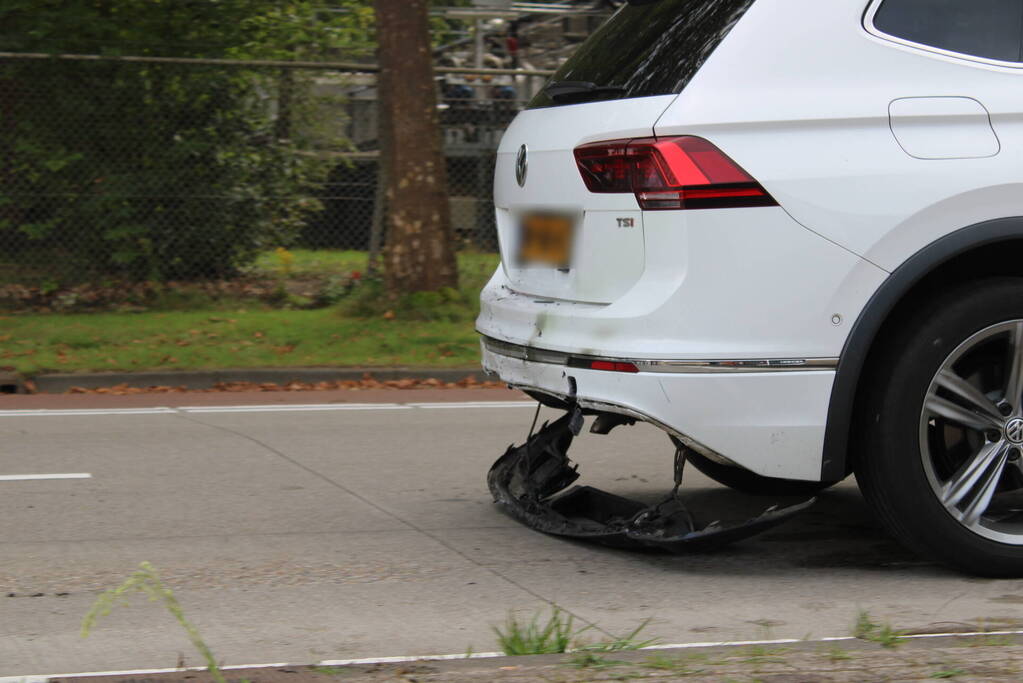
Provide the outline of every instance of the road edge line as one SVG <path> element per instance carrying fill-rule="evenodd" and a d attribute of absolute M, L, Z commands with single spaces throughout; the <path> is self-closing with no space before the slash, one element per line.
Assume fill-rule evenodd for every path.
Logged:
<path fill-rule="evenodd" d="M 499 658 L 509 656 L 502 652 L 483 652 L 479 653 L 406 656 L 328 660 L 310 664 L 279 663 L 248 665 L 231 665 L 218 667 L 223 671 L 288 667 L 332 666 L 394 664 L 427 661 L 443 661 Z M 861 640 L 853 636 L 833 636 L 813 639 L 785 639 L 703 642 L 660 644 L 639 648 L 638 651 L 740 647 L 805 643 L 810 644 Z M 197 671 L 206 671 L 208 667 L 146 669 L 80 673 L 8 676 L 0 676 L 0 683 L 48 683 L 54 679 L 114 676 L 126 676 Z M 901 640 L 912 640 L 946 638 L 966 638 L 988 636 L 1023 636 L 1023 630 L 999 630 L 1001 631 L 953 632 L 903 635 L 897 637 Z"/>

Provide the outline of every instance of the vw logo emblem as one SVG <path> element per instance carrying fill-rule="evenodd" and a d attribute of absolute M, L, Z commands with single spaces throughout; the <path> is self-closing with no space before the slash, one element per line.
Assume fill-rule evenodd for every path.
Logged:
<path fill-rule="evenodd" d="M 528 148 L 524 143 L 519 149 L 516 160 L 515 169 L 516 179 L 519 186 L 524 187 L 526 180 L 528 169 Z"/>
<path fill-rule="evenodd" d="M 1014 418 L 1007 423 L 1005 427 L 1005 435 L 1008 440 L 1015 445 L 1019 445 L 1023 444 L 1023 419 L 1019 418 Z"/>

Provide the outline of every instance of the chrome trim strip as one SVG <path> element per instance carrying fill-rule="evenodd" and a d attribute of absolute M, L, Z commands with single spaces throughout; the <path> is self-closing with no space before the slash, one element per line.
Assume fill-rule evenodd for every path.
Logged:
<path fill-rule="evenodd" d="M 717 373 L 741 373 L 795 371 L 817 371 L 836 370 L 839 358 L 781 359 L 694 360 L 643 359 L 614 358 L 561 352 L 514 344 L 483 336 L 482 343 L 490 352 L 498 355 L 531 362 L 569 366 L 571 361 L 604 361 L 632 363 L 642 372 L 686 374 Z"/>
<path fill-rule="evenodd" d="M 883 0 L 874 0 L 865 13 L 863 25 L 864 29 L 871 35 L 882 40 L 908 47 L 960 60 L 998 67 L 1009 68 L 1017 70 L 1023 68 L 1023 63 L 1002 61 L 969 54 L 956 52 L 923 43 L 919 43 L 889 34 L 877 28 L 874 22 L 876 16 L 880 9 Z"/>
<path fill-rule="evenodd" d="M 813 358 L 809 359 L 761 359 L 725 360 L 633 361 L 641 371 L 675 373 L 717 373 L 750 372 L 802 371 L 817 370 L 834 370 L 838 363 L 838 358 Z"/>

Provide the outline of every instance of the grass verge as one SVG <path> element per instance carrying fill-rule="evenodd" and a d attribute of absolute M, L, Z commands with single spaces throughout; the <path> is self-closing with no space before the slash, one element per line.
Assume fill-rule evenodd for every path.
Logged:
<path fill-rule="evenodd" d="M 889 623 L 880 624 L 874 623 L 869 613 L 861 610 L 858 615 L 851 634 L 858 639 L 875 642 L 886 648 L 895 648 L 901 641 L 902 632 L 893 629 Z"/>
<path fill-rule="evenodd" d="M 515 612 L 510 612 L 503 627 L 492 627 L 502 651 L 510 656 L 561 653 L 572 651 L 576 653 L 575 664 L 582 667 L 603 665 L 611 661 L 596 654 L 639 650 L 658 643 L 659 639 L 638 640 L 638 635 L 650 624 L 650 618 L 644 620 L 628 634 L 588 644 L 578 637 L 594 628 L 593 624 L 573 630 L 574 617 L 553 605 L 550 618 L 541 626 L 539 614 L 535 614 L 529 622 L 520 622 Z"/>
<path fill-rule="evenodd" d="M 550 618 L 542 626 L 539 622 L 539 615 L 535 615 L 529 622 L 520 622 L 514 612 L 508 615 L 504 628 L 494 627 L 493 629 L 501 649 L 506 655 L 513 656 L 561 653 L 566 652 L 579 632 L 573 630 L 573 617 L 554 607 Z"/>
<path fill-rule="evenodd" d="M 460 367 L 479 363 L 478 339 L 471 320 L 406 321 L 383 318 L 348 318 L 333 309 L 218 312 L 200 311 L 191 312 L 119 313 L 52 315 L 21 315 L 0 317 L 0 366 L 9 366 L 22 373 L 90 371 L 120 371 L 315 366 L 389 366 Z"/>
<path fill-rule="evenodd" d="M 168 308 L 185 310 L 148 310 L 137 312 L 69 313 L 37 313 L 0 315 L 0 365 L 22 373 L 97 371 L 185 370 L 262 367 L 329 366 L 392 366 L 453 367 L 477 365 L 479 358 L 478 338 L 472 325 L 478 311 L 478 293 L 499 262 L 495 254 L 463 253 L 459 254 L 460 288 L 393 298 L 386 296 L 379 281 L 364 281 L 327 308 L 303 310 L 265 306 L 251 302 L 197 299 L 174 300 L 173 292 L 163 297 Z M 322 272 L 326 269 L 353 271 L 366 266 L 365 252 L 298 252 L 289 268 L 302 273 Z M 270 255 L 263 267 L 272 270 Z"/>

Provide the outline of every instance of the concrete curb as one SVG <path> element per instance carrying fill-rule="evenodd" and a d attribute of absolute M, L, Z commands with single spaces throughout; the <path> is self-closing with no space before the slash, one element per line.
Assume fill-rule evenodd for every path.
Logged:
<path fill-rule="evenodd" d="M 286 384 L 292 382 L 312 383 L 330 381 L 360 380 L 367 374 L 380 381 L 404 379 L 426 379 L 435 378 L 445 382 L 456 382 L 470 376 L 480 382 L 489 378 L 479 367 L 450 368 L 433 368 L 390 367 L 386 368 L 272 368 L 230 369 L 203 371 L 104 372 L 98 373 L 45 374 L 25 379 L 34 382 L 37 393 L 63 393 L 73 387 L 92 389 L 120 385 L 135 387 L 166 386 L 183 386 L 189 389 L 208 389 L 218 383 L 239 382 Z M 15 375 L 11 375 L 12 386 L 19 383 Z"/>

